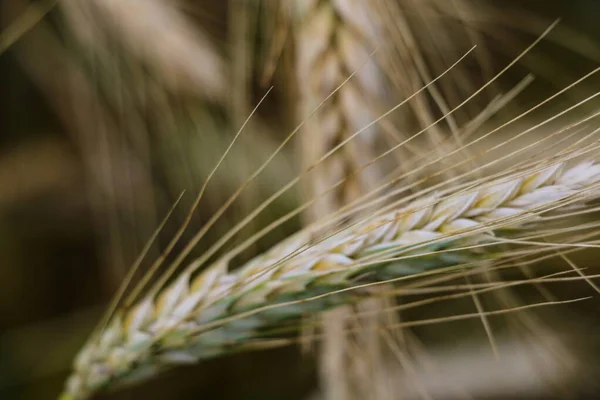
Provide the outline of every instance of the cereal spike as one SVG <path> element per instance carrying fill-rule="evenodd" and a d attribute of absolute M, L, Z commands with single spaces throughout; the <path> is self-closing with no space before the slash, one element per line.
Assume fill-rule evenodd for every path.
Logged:
<path fill-rule="evenodd" d="M 460 255 L 453 253 L 423 254 L 430 251 L 456 248 L 492 238 L 490 232 L 500 235 L 505 227 L 517 228 L 526 222 L 534 221 L 539 214 L 575 201 L 579 203 L 597 195 L 600 181 L 600 164 L 585 163 L 569 168 L 560 163 L 548 169 L 543 168 L 449 196 L 434 204 L 419 200 L 404 208 L 368 218 L 341 231 L 334 237 L 292 254 L 301 247 L 300 241 L 286 241 L 253 259 L 236 271 L 227 274 L 219 263 L 202 273 L 204 278 L 176 280 L 161 293 L 178 288 L 185 295 L 169 297 L 169 313 L 156 313 L 160 295 L 143 299 L 128 312 L 117 314 L 100 337 L 86 345 L 81 352 L 61 400 L 79 400 L 87 398 L 102 388 L 145 379 L 165 368 L 225 354 L 260 334 L 260 329 L 274 327 L 282 320 L 320 311 L 355 301 L 360 293 L 354 291 L 322 296 L 355 285 L 358 276 L 376 281 L 391 277 L 415 274 L 431 269 L 460 264 L 470 257 L 471 250 L 464 250 Z M 394 227 L 392 231 L 382 234 L 378 226 Z M 388 259 L 402 255 L 402 260 L 393 264 Z M 434 211 L 423 213 L 423 209 L 432 207 Z M 392 220 L 411 223 L 390 224 Z M 293 302 L 316 297 L 314 301 Z M 182 282 L 186 282 L 188 287 L 181 289 Z M 583 166 L 589 173 L 581 174 Z M 159 304 L 164 307 L 166 296 Z M 458 198 L 465 203 L 456 204 Z M 410 217 L 419 214 L 416 220 Z"/>

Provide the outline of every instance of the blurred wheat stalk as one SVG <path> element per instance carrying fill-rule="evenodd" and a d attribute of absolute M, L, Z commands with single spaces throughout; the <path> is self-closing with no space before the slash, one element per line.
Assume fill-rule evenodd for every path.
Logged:
<path fill-rule="evenodd" d="M 299 115 L 307 115 L 329 96 L 328 101 L 306 122 L 299 138 L 304 169 L 311 166 L 341 143 L 347 141 L 353 133 L 372 122 L 376 111 L 372 105 L 383 93 L 383 77 L 379 67 L 370 56 L 379 41 L 378 25 L 370 3 L 355 1 L 296 1 L 293 5 L 293 19 L 296 48 L 296 70 L 300 96 Z M 385 388 L 377 378 L 385 376 L 378 371 L 382 367 L 385 348 L 381 345 L 380 336 L 372 330 L 350 336 L 341 333 L 357 325 L 358 317 L 352 318 L 353 308 L 345 307 L 323 314 L 324 339 L 319 352 L 321 375 L 326 399 L 340 399 L 363 398 L 369 393 Z M 318 165 L 308 178 L 303 193 L 306 201 L 325 192 L 306 212 L 305 219 L 309 223 L 321 220 L 374 188 L 384 171 L 379 162 L 357 174 L 351 174 L 376 157 L 381 142 L 376 127 L 372 127 L 358 136 Z M 384 310 L 387 302 L 373 298 L 359 307 L 374 310 Z M 380 318 L 370 318 L 367 323 L 384 325 Z M 362 368 L 359 362 L 371 360 L 370 368 Z M 327 190 L 341 180 L 334 190 Z M 308 341 L 311 333 L 306 332 Z"/>

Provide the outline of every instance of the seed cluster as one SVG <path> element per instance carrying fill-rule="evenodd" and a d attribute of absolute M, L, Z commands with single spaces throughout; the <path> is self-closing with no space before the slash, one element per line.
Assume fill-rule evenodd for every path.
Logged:
<path fill-rule="evenodd" d="M 450 248 L 489 239 L 501 227 L 517 228 L 522 223 L 534 220 L 540 213 L 572 201 L 580 203 L 597 194 L 600 181 L 600 165 L 590 162 L 584 162 L 568 169 L 561 163 L 440 199 L 433 197 L 418 200 L 404 208 L 371 218 L 347 228 L 318 243 L 308 246 L 309 232 L 302 231 L 253 259 L 236 271 L 228 272 L 226 262 L 218 262 L 196 276 L 186 271 L 156 297 L 147 296 L 130 310 L 117 314 L 102 333 L 84 347 L 75 362 L 74 371 L 67 384 L 64 399 L 84 399 L 102 388 L 144 379 L 169 366 L 194 362 L 223 354 L 259 334 L 261 329 L 275 326 L 283 320 L 317 312 L 354 301 L 357 295 L 350 291 L 309 301 L 293 302 L 351 287 L 359 276 L 379 280 L 389 277 L 417 274 L 425 270 L 464 263 L 469 254 L 440 252 L 432 256 L 420 257 L 422 252 Z M 380 261 L 400 254 L 414 256 L 391 262 Z"/>

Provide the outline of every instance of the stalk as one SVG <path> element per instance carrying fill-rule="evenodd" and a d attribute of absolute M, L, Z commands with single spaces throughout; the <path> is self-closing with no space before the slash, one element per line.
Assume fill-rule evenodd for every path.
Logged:
<path fill-rule="evenodd" d="M 331 155 L 316 166 L 309 176 L 303 195 L 307 201 L 333 187 L 304 213 L 304 219 L 308 224 L 319 221 L 373 189 L 376 181 L 383 175 L 382 163 L 378 162 L 357 174 L 351 173 L 375 158 L 380 152 L 377 148 L 381 141 L 377 126 L 367 129 L 337 151 L 332 152 L 338 144 L 349 140 L 354 133 L 373 121 L 376 111 L 372 103 L 382 98 L 383 75 L 371 54 L 380 41 L 377 32 L 377 14 L 373 12 L 371 4 L 366 2 L 331 0 L 301 0 L 294 3 L 294 28 L 296 47 L 296 69 L 301 115 L 307 115 L 330 93 L 352 74 L 352 78 L 332 94 L 332 98 L 307 121 L 299 137 L 301 158 L 304 169 L 316 164 L 326 153 Z M 322 315 L 324 338 L 318 352 L 320 379 L 325 399 L 334 400 L 362 398 L 362 393 L 374 393 L 374 387 L 382 387 L 377 380 L 377 370 L 385 368 L 381 361 L 385 352 L 379 335 L 372 332 L 358 333 L 351 336 L 339 334 L 352 327 L 353 307 L 340 307 Z M 359 306 L 382 311 L 387 304 L 376 297 Z M 368 359 L 375 361 L 367 378 L 355 360 Z M 349 354 L 353 344 L 365 354 Z M 382 318 L 371 318 L 369 324 L 382 325 Z M 365 383 L 360 390 L 353 390 L 352 386 L 361 382 Z M 305 336 L 310 340 L 311 332 L 307 331 Z"/>

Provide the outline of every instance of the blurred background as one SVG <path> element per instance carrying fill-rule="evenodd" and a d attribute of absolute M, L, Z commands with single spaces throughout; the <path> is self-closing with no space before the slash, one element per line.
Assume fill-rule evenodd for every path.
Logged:
<path fill-rule="evenodd" d="M 297 102 L 302 96 L 302 41 L 319 40 L 317 27 L 310 35 L 299 35 L 295 15 L 301 7 L 295 1 L 128 0 L 2 0 L 0 16 L 0 351 L 0 399 L 46 399 L 58 396 L 73 359 L 144 245 L 181 193 L 186 193 L 147 258 L 156 258 L 180 225 L 202 183 L 248 115 L 269 88 L 273 88 L 214 177 L 183 241 L 202 225 L 308 114 Z M 455 123 L 461 128 L 476 120 L 474 131 L 522 112 L 600 65 L 600 2 L 593 0 L 374 0 L 378 51 L 373 57 L 386 73 L 370 101 L 378 116 L 428 81 L 423 69 L 435 78 L 475 44 L 474 55 L 454 69 L 438 93 L 452 108 L 503 69 L 558 18 L 560 22 L 554 30 L 479 96 L 456 113 Z M 499 360 L 493 358 L 480 320 L 472 319 L 405 329 L 406 341 L 413 341 L 410 366 L 388 371 L 400 398 L 470 399 L 600 398 L 599 297 L 585 281 L 574 281 L 519 287 L 506 296 L 526 304 L 546 295 L 558 299 L 593 296 L 592 300 L 489 319 L 498 333 Z M 316 355 L 288 347 L 236 355 L 172 371 L 144 385 L 100 396 L 107 399 L 322 399 Z M 282 149 L 256 181 L 249 186 L 195 251 L 196 256 L 301 170 L 303 156 L 295 141 Z M 426 93 L 417 104 L 395 113 L 382 128 L 402 136 L 417 131 L 442 112 L 434 94 Z M 243 238 L 300 205 L 303 196 L 301 187 L 285 193 L 237 236 Z M 386 168 L 411 168 L 410 161 L 429 149 L 444 151 L 441 142 L 451 137 L 452 124 L 404 149 Z M 403 313 L 403 321 L 474 312 L 471 298 L 436 303 Z M 548 115 L 599 91 L 600 79 L 594 76 L 537 115 Z M 294 218 L 266 235 L 240 257 L 240 262 L 264 250 L 301 226 L 302 218 Z M 595 251 L 582 251 L 572 257 L 590 275 L 600 273 Z M 359 15 L 366 0 L 344 4 L 349 19 Z M 544 260 L 543 269 L 565 269 L 564 259 Z M 598 109 L 598 101 L 583 105 L 581 115 Z M 529 74 L 536 78 L 523 90 L 518 89 Z M 385 13 L 383 7 L 393 7 L 402 14 Z M 509 133 L 499 133 L 493 140 L 502 142 Z"/>

